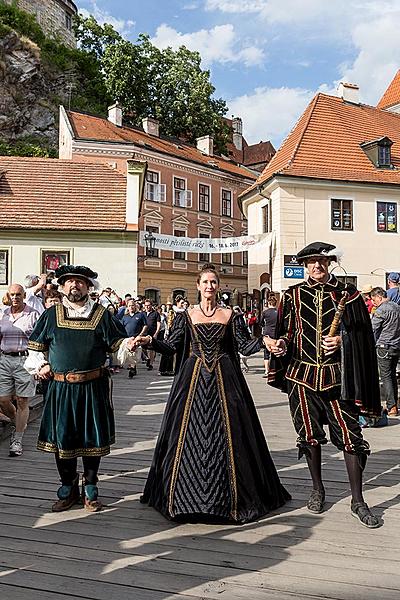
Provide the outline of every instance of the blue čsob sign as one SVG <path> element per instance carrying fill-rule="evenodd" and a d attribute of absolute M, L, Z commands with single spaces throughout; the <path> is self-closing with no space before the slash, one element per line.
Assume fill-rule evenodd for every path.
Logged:
<path fill-rule="evenodd" d="M 304 267 L 296 266 L 290 267 L 292 266 L 285 266 L 284 269 L 284 278 L 297 279 L 304 279 Z"/>

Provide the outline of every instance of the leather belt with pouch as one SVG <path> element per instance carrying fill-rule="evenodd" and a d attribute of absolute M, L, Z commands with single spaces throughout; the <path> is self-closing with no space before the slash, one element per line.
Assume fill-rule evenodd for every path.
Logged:
<path fill-rule="evenodd" d="M 71 383 L 81 383 L 91 381 L 97 379 L 101 377 L 108 372 L 107 368 L 101 367 L 96 369 L 87 371 L 82 371 L 61 373 L 53 372 L 53 377 L 55 381 Z"/>

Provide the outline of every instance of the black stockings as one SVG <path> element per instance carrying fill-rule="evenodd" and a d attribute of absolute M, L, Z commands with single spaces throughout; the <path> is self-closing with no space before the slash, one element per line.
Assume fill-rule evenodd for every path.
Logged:
<path fill-rule="evenodd" d="M 363 470 L 365 466 L 367 458 L 367 455 L 363 454 L 361 455 L 351 454 L 347 452 L 344 452 L 344 457 L 348 474 L 351 489 L 352 497 L 353 501 L 357 503 L 359 502 L 363 502 L 362 485 L 362 478 Z"/>
<path fill-rule="evenodd" d="M 63 485 L 71 486 L 77 474 L 77 458 L 67 459 L 61 459 L 56 453 L 56 462 L 61 481 Z M 100 463 L 101 457 L 82 457 L 84 472 L 84 478 L 86 483 L 96 485 L 98 479 L 97 475 Z"/>
<path fill-rule="evenodd" d="M 317 444 L 319 445 L 313 446 L 307 446 L 306 458 L 312 479 L 313 485 L 313 489 L 316 490 L 323 491 L 324 487 L 322 482 L 321 465 L 321 445 Z"/>
<path fill-rule="evenodd" d="M 363 502 L 362 487 L 362 476 L 365 466 L 367 458 L 367 454 L 351 454 L 347 452 L 344 452 L 344 458 L 347 470 L 352 496 L 353 502 Z M 308 465 L 312 479 L 313 485 L 313 489 L 318 490 L 324 490 L 324 486 L 322 481 L 321 466 L 321 445 L 315 446 L 308 446 L 306 456 Z"/>

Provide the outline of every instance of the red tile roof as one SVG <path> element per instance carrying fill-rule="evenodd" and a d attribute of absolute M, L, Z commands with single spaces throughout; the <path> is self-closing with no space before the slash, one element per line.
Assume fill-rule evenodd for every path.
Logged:
<path fill-rule="evenodd" d="M 247 166 L 255 165 L 261 163 L 268 163 L 276 152 L 273 146 L 270 141 L 266 142 L 260 142 L 256 144 L 250 145 L 244 148 L 244 156 L 243 163 Z"/>
<path fill-rule="evenodd" d="M 340 98 L 319 93 L 312 100 L 293 129 L 255 183 L 240 195 L 243 196 L 260 184 L 264 183 L 276 175 L 359 182 L 400 185 L 400 115 L 362 104 L 347 103 Z M 359 145 L 363 143 L 385 136 L 389 137 L 394 142 L 391 149 L 393 169 L 376 168 Z"/>
<path fill-rule="evenodd" d="M 400 104 L 400 69 L 399 69 L 393 79 L 389 86 L 385 92 L 377 105 L 378 108 L 383 109 L 387 109 L 395 105 Z"/>
<path fill-rule="evenodd" d="M 265 142 L 261 141 L 256 144 L 249 145 L 243 135 L 242 138 L 242 150 L 237 149 L 233 142 L 233 123 L 232 119 L 224 118 L 224 120 L 230 129 L 231 131 L 230 138 L 227 145 L 228 155 L 232 157 L 235 162 L 251 168 L 253 165 L 257 165 L 261 163 L 265 163 L 264 166 L 269 162 L 276 151 L 270 140 Z"/>
<path fill-rule="evenodd" d="M 105 165 L 85 162 L 78 163 L 67 160 L 17 157 L 0 157 L 0 228 L 5 229 L 87 230 L 98 231 L 126 230 L 126 177 Z"/>
<path fill-rule="evenodd" d="M 216 155 L 210 156 L 201 153 L 195 146 L 179 140 L 172 141 L 163 137 L 156 137 L 146 133 L 140 129 L 131 127 L 117 126 L 106 119 L 72 111 L 66 111 L 76 139 L 119 143 L 134 144 L 140 147 L 184 160 L 196 163 L 208 168 L 220 170 L 232 175 L 255 180 L 254 174 L 244 167 L 239 166 L 233 162 Z"/>

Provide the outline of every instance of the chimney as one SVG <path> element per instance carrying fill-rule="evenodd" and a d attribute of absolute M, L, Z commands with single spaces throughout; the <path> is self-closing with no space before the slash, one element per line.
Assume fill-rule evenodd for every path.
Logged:
<path fill-rule="evenodd" d="M 157 137 L 159 137 L 159 121 L 156 119 L 151 117 L 147 117 L 143 119 L 142 120 L 142 126 L 144 131 L 148 134 Z"/>
<path fill-rule="evenodd" d="M 344 82 L 340 82 L 337 89 L 338 95 L 341 98 L 345 101 L 350 103 L 359 104 L 359 85 Z"/>
<path fill-rule="evenodd" d="M 233 143 L 237 150 L 243 151 L 243 142 L 242 129 L 243 131 L 242 119 L 239 117 L 234 117 L 232 120 L 233 139 Z"/>
<path fill-rule="evenodd" d="M 213 154 L 213 143 L 214 141 L 212 136 L 208 135 L 204 136 L 203 136 L 196 139 L 197 149 L 203 153 L 207 155 L 212 156 Z"/>
<path fill-rule="evenodd" d="M 122 126 L 122 107 L 117 101 L 116 103 L 109 107 L 108 108 L 108 120 L 112 123 L 120 127 Z"/>

